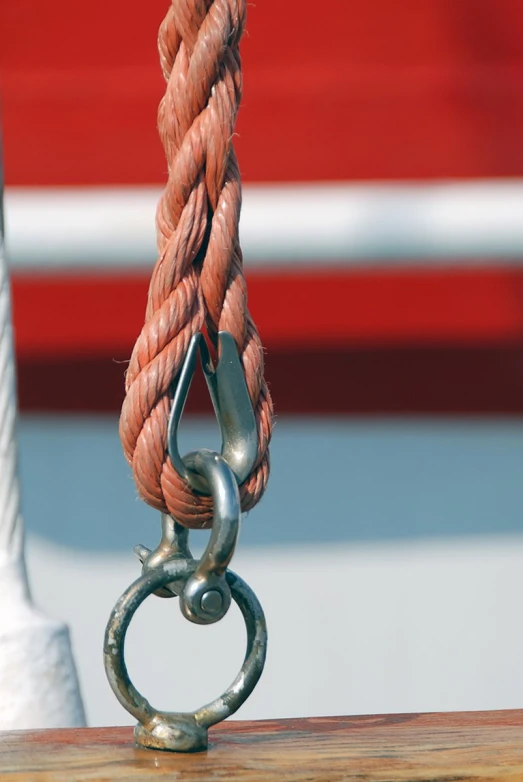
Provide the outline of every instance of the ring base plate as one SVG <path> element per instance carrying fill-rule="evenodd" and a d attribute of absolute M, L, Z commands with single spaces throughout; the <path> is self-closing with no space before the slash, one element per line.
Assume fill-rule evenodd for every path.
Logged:
<path fill-rule="evenodd" d="M 137 744 L 143 748 L 177 752 L 197 752 L 206 750 L 208 746 L 208 732 L 207 728 L 200 726 L 191 715 L 180 715 L 157 714 L 151 721 L 145 725 L 138 723 L 134 730 L 134 737 Z"/>

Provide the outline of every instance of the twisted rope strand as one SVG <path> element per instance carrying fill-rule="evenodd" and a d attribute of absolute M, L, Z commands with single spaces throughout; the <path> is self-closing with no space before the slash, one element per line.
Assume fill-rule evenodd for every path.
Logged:
<path fill-rule="evenodd" d="M 11 315 L 11 298 L 7 263 L 4 252 L 2 222 L 2 205 L 0 201 L 0 468 L 0 567 L 9 562 L 19 566 L 20 576 L 24 583 L 24 589 L 28 589 L 25 573 L 24 552 L 24 522 L 21 514 L 16 433 L 16 396 Z M 1 173 L 0 169 L 0 199 L 2 198 Z"/>
<path fill-rule="evenodd" d="M 157 509 L 169 513 L 185 526 L 199 528 L 212 525 L 212 498 L 198 495 L 175 471 L 166 452 L 168 419 L 172 400 L 172 383 L 181 368 L 191 337 L 204 328 L 216 348 L 218 331 L 230 331 L 237 345 L 257 423 L 259 448 L 254 470 L 240 488 L 242 510 L 250 510 L 263 495 L 269 476 L 269 445 L 272 427 L 272 402 L 265 382 L 263 347 L 247 307 L 247 295 L 239 237 L 239 221 L 242 195 L 240 174 L 232 141 L 242 90 L 241 60 L 238 47 L 245 26 L 246 0 L 173 0 L 159 31 L 158 43 L 160 62 L 167 86 L 158 111 L 158 125 L 168 164 L 168 180 L 157 209 L 156 222 L 159 257 L 152 274 L 144 325 L 134 348 L 126 377 L 126 394 L 120 421 L 120 434 L 125 455 L 132 468 L 140 497 Z"/>

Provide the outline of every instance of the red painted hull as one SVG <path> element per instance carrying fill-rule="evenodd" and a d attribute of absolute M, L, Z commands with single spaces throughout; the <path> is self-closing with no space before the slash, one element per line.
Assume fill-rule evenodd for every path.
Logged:
<path fill-rule="evenodd" d="M 523 413 L 523 270 L 468 270 L 375 273 L 283 274 L 249 276 L 250 305 L 268 350 L 267 371 L 279 412 L 312 413 Z M 148 280 L 143 276 L 85 277 L 72 275 L 55 279 L 15 277 L 13 284 L 21 406 L 28 410 L 110 411 L 122 405 L 125 364 L 142 323 Z M 192 411 L 210 410 L 202 387 L 192 391 Z"/>
<path fill-rule="evenodd" d="M 349 349 L 381 346 L 394 348 L 431 346 L 472 347 L 502 344 L 513 345 L 523 342 L 523 269 L 500 269 L 441 270 L 374 272 L 345 272 L 248 274 L 249 304 L 267 349 L 286 352 Z M 118 360 L 126 360 L 143 323 L 148 278 L 142 275 L 88 276 L 71 274 L 67 276 L 14 277 L 13 286 L 17 353 L 24 359 L 51 357 L 86 357 L 103 354 Z"/>
<path fill-rule="evenodd" d="M 320 180 L 523 176 L 523 4 L 518 0 L 335 0 L 320 10 L 315 0 L 266 0 L 249 6 L 248 35 L 244 41 L 245 95 L 239 121 L 237 147 L 246 181 L 311 181 Z M 163 91 L 155 44 L 157 29 L 168 5 L 167 0 L 129 0 L 124 4 L 93 0 L 81 8 L 67 0 L 3 0 L 0 6 L 0 91 L 2 95 L 6 175 L 8 184 L 82 184 L 163 182 L 166 169 L 155 125 L 157 105 Z"/>
<path fill-rule="evenodd" d="M 523 3 L 519 0 L 335 0 L 320 11 L 314 0 L 265 0 L 249 7 L 249 35 L 244 41 L 245 93 L 238 129 L 237 148 L 245 181 L 292 181 L 504 177 L 523 176 Z M 305 272 L 250 276 L 250 303 L 269 351 L 269 372 L 279 410 L 339 412 L 411 411 L 522 412 L 523 279 L 520 270 L 490 269 L 378 272 L 330 271 L 318 276 Z M 3 0 L 0 6 L 0 87 L 3 115 L 5 172 L 8 185 L 85 185 L 158 183 L 165 180 L 165 164 L 155 125 L 156 109 L 163 90 L 155 45 L 157 29 L 168 0 L 119 4 L 94 0 L 81 8 L 67 0 Z M 146 280 L 125 272 L 121 277 L 14 279 L 14 291 L 21 402 L 26 409 L 115 409 L 121 400 L 123 367 L 111 360 L 126 360 L 141 324 L 145 305 Z"/>

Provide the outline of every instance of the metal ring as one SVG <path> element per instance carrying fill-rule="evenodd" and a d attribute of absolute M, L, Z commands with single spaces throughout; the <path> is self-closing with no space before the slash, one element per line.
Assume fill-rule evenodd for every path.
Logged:
<path fill-rule="evenodd" d="M 135 740 L 143 747 L 175 751 L 188 752 L 206 749 L 208 744 L 208 728 L 232 715 L 251 694 L 262 673 L 266 657 L 267 631 L 263 610 L 255 594 L 241 578 L 230 571 L 225 574 L 233 598 L 243 615 L 247 632 L 247 647 L 243 665 L 237 677 L 225 693 L 210 703 L 191 713 L 178 713 L 157 711 L 136 689 L 129 678 L 124 655 L 124 645 L 128 627 L 137 609 L 147 597 L 160 588 L 173 581 L 184 583 L 193 575 L 198 565 L 196 560 L 171 560 L 147 572 L 134 582 L 119 599 L 112 612 L 106 630 L 104 644 L 104 664 L 109 683 L 122 706 L 140 722 L 135 729 Z"/>
<path fill-rule="evenodd" d="M 194 575 L 188 579 L 185 587 L 180 594 L 180 607 L 185 617 L 191 621 L 202 624 L 209 624 L 221 620 L 230 607 L 231 595 L 225 577 L 226 570 L 234 554 L 241 523 L 241 507 L 238 487 L 234 473 L 225 460 L 218 454 L 206 449 L 201 449 L 186 456 L 185 461 L 191 470 L 205 479 L 211 490 L 214 506 L 213 526 L 207 547 L 201 557 Z"/>
<path fill-rule="evenodd" d="M 203 477 L 211 488 L 214 505 L 214 516 L 212 530 L 208 543 L 195 572 L 189 579 L 181 591 L 172 583 L 154 593 L 161 597 L 171 597 L 179 595 L 181 611 L 188 620 L 201 624 L 212 624 L 222 619 L 228 611 L 231 600 L 231 594 L 225 577 L 225 573 L 234 553 L 241 523 L 241 510 L 239 492 L 234 472 L 221 455 L 206 449 L 187 454 L 186 461 L 192 470 Z M 162 537 L 159 545 L 153 552 L 141 545 L 134 548 L 143 565 L 142 573 L 156 568 L 164 562 L 173 559 L 193 559 L 188 546 L 188 531 L 166 514 L 162 514 Z"/>

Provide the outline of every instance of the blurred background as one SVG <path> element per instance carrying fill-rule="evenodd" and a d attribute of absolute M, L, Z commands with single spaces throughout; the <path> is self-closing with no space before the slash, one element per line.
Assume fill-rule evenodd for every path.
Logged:
<path fill-rule="evenodd" d="M 523 706 L 521 595 L 523 584 L 523 5 L 519 0 L 334 0 L 321 8 L 310 0 L 260 0 L 250 6 L 243 48 L 245 85 L 236 144 L 245 186 L 242 232 L 251 308 L 267 349 L 267 372 L 278 415 L 272 450 L 273 476 L 265 499 L 245 520 L 234 567 L 257 592 L 267 614 L 271 641 L 266 675 L 239 718 L 284 717 L 355 713 L 512 708 Z M 6 240 L 12 275 L 20 405 L 20 456 L 30 575 L 36 603 L 69 624 L 90 725 L 132 724 L 105 682 L 101 652 L 105 622 L 116 599 L 141 570 L 131 547 L 159 541 L 160 517 L 138 500 L 116 433 L 126 363 L 143 320 L 148 280 L 155 257 L 154 209 L 167 173 L 155 119 L 163 88 L 155 40 L 168 0 L 96 0 L 80 6 L 65 0 L 3 0 L 0 9 L 0 77 L 5 175 Z M 129 673 L 151 701 L 166 709 L 194 708 L 222 691 L 235 674 L 243 658 L 244 630 L 236 612 L 210 629 L 187 624 L 171 601 L 149 600 L 131 627 L 128 645 Z M 219 443 L 202 384 L 193 389 L 181 439 L 187 448 Z"/>

